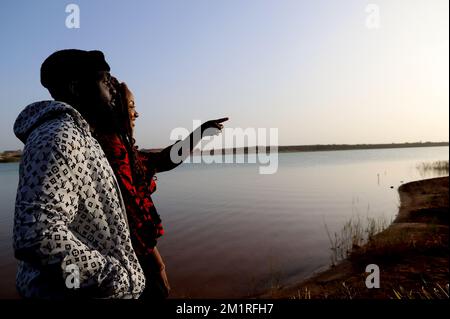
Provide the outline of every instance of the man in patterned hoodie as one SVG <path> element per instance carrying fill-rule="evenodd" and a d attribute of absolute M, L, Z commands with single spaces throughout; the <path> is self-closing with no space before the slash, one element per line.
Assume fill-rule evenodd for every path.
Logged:
<path fill-rule="evenodd" d="M 41 82 L 55 100 L 36 102 L 26 107 L 19 115 L 14 125 L 14 133 L 25 144 L 19 171 L 19 182 L 16 200 L 14 223 L 14 246 L 15 256 L 19 261 L 16 285 L 21 296 L 29 298 L 137 298 L 144 291 L 145 279 L 131 243 L 124 205 L 115 176 L 95 136 L 101 132 L 113 128 L 114 89 L 110 82 L 109 67 L 101 51 L 63 50 L 52 53 L 41 66 Z"/>

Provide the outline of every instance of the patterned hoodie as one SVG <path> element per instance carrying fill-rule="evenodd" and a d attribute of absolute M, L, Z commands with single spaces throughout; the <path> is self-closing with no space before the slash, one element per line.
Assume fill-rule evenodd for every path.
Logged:
<path fill-rule="evenodd" d="M 137 298 L 144 291 L 145 279 L 140 265 L 131 244 L 124 203 L 114 174 L 97 140 L 91 135 L 89 126 L 78 111 L 66 103 L 54 101 L 41 101 L 27 106 L 19 115 L 14 125 L 14 134 L 25 144 L 19 170 L 19 182 L 15 206 L 14 229 L 13 233 L 15 255 L 19 262 L 16 284 L 18 291 L 23 297 L 34 298 L 66 298 L 70 297 L 89 298 Z"/>

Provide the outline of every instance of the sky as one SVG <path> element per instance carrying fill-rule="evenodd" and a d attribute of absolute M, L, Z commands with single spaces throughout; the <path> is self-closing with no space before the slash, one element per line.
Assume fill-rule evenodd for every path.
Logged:
<path fill-rule="evenodd" d="M 103 51 L 114 75 L 121 81 L 125 81 L 134 93 L 139 117 L 136 124 L 136 139 L 140 147 L 149 148 L 163 147 L 172 143 L 170 136 L 175 128 L 193 129 L 193 121 L 229 117 L 226 128 L 278 129 L 278 145 L 381 143 L 449 140 L 449 0 L 371 0 L 322 0 L 312 1 L 290 0 L 236 0 L 68 1 L 47 0 L 39 1 L 2 0 L 0 4 L 0 38 L 2 43 L 0 66 L 0 150 L 20 149 L 24 145 L 13 135 L 13 124 L 20 111 L 31 102 L 51 99 L 46 89 L 39 84 L 39 69 L 44 59 L 56 50 L 71 48 Z M 67 4 L 76 4 L 79 9 L 79 28 L 66 28 Z"/>

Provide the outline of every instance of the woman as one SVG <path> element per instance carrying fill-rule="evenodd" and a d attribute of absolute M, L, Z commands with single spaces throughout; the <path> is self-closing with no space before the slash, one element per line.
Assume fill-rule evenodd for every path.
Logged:
<path fill-rule="evenodd" d="M 147 284 L 141 298 L 151 298 L 156 299 L 167 298 L 170 290 L 163 261 L 156 247 L 157 240 L 164 232 L 161 221 L 150 195 L 156 190 L 155 176 L 158 156 L 138 151 L 133 135 L 134 122 L 138 115 L 135 109 L 134 99 L 133 95 L 125 83 L 119 83 L 114 79 L 117 93 L 116 103 L 117 117 L 117 127 L 109 132 L 97 137 L 117 178 L 126 207 L 132 243 L 144 272 Z"/>
<path fill-rule="evenodd" d="M 116 98 L 117 124 L 111 124 L 111 133 L 104 133 L 97 137 L 117 177 L 126 206 L 132 243 L 147 280 L 146 288 L 141 298 L 166 298 L 170 292 L 170 288 L 167 278 L 163 261 L 156 247 L 157 240 L 164 232 L 160 218 L 150 196 L 156 190 L 155 173 L 172 170 L 183 162 L 203 137 L 217 135 L 223 128 L 222 122 L 227 121 L 228 118 L 206 121 L 186 138 L 181 140 L 157 153 L 150 153 L 138 151 L 133 134 L 134 123 L 139 114 L 135 111 L 134 97 L 125 83 L 119 83 L 116 78 L 111 78 L 116 89 Z M 177 161 L 172 161 L 173 146 L 179 156 Z"/>

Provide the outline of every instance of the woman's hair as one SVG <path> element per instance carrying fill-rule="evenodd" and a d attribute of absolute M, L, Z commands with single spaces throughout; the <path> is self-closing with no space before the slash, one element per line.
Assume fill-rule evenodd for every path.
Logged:
<path fill-rule="evenodd" d="M 118 110 L 119 124 L 119 136 L 123 141 L 126 146 L 130 156 L 130 165 L 132 170 L 133 178 L 136 182 L 141 183 L 145 182 L 145 169 L 143 163 L 139 160 L 138 147 L 133 136 L 133 130 L 131 120 L 129 105 L 133 97 L 132 93 L 124 82 L 120 83 L 115 79 L 112 81 L 116 88 L 117 94 L 116 106 Z"/>

